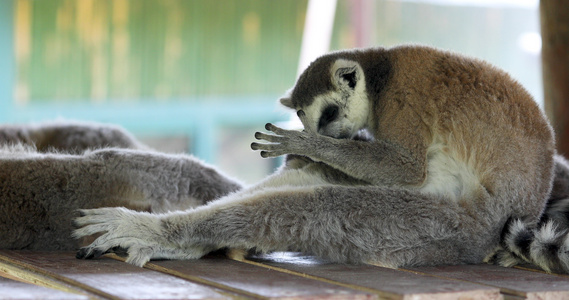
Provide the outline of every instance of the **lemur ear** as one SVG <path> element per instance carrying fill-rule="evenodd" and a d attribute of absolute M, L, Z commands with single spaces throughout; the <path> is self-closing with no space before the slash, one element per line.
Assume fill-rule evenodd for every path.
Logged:
<path fill-rule="evenodd" d="M 293 105 L 291 97 L 292 91 L 292 89 L 289 89 L 279 100 L 280 103 L 284 106 L 288 108 L 295 109 L 295 108 Z"/>
<path fill-rule="evenodd" d="M 289 97 L 285 98 L 280 98 L 279 100 L 282 105 L 288 108 L 294 109 L 294 107 L 292 103 L 292 99 Z"/>
<path fill-rule="evenodd" d="M 339 59 L 334 64 L 332 70 L 333 77 L 336 84 L 340 89 L 347 89 L 354 90 L 359 80 L 361 77 L 361 68 L 357 62 L 349 60 Z"/>

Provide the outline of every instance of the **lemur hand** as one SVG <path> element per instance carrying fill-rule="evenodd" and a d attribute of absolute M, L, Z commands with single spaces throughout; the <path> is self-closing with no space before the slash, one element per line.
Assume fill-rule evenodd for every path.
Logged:
<path fill-rule="evenodd" d="M 255 138 L 259 140 L 264 140 L 271 143 L 269 144 L 253 142 L 250 147 L 254 150 L 261 150 L 261 156 L 265 158 L 271 157 L 275 157 L 287 154 L 295 154 L 302 155 L 306 154 L 307 147 L 310 147 L 310 142 L 315 140 L 314 136 L 313 136 L 308 133 L 303 131 L 287 130 L 280 128 L 270 123 L 265 125 L 266 130 L 273 132 L 275 134 L 267 134 L 259 132 L 255 132 Z"/>

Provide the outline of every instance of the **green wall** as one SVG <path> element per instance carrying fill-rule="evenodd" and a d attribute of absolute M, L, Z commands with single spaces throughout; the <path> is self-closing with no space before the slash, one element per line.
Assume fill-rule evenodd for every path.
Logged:
<path fill-rule="evenodd" d="M 196 1 L 132 0 L 17 0 L 15 4 L 17 75 L 16 101 L 26 103 L 87 101 L 101 102 L 110 101 L 134 101 L 166 101 L 170 98 L 187 98 L 189 102 L 193 96 L 228 96 L 257 94 L 278 95 L 293 85 L 295 79 L 307 1 L 223 0 Z"/>

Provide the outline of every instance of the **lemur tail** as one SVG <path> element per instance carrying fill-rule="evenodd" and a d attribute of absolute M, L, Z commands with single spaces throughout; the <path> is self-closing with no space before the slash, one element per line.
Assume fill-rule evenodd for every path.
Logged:
<path fill-rule="evenodd" d="M 542 216 L 537 225 L 532 226 L 519 219 L 510 219 L 504 229 L 502 241 L 502 250 L 495 253 L 491 260 L 498 264 L 505 266 L 512 266 L 521 263 L 531 263 L 548 272 L 569 273 L 569 162 L 560 156 L 555 156 L 555 175 L 551 194 Z"/>

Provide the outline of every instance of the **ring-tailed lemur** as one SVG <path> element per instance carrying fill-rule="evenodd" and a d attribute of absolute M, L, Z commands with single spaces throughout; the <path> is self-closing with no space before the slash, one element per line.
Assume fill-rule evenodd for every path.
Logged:
<path fill-rule="evenodd" d="M 94 123 L 61 121 L 55 122 L 21 125 L 0 125 L 0 249 L 61 250 L 76 250 L 79 243 L 70 237 L 73 229 L 71 219 L 77 215 L 77 209 L 110 206 L 125 206 L 133 209 L 160 212 L 197 206 L 240 189 L 241 184 L 188 155 L 176 155 L 160 153 L 149 149 L 120 127 Z"/>
<path fill-rule="evenodd" d="M 284 168 L 259 184 L 194 209 L 163 214 L 149 214 L 118 208 L 105 208 L 81 211 L 82 216 L 76 219 L 76 237 L 105 232 L 90 245 L 78 251 L 78 258 L 92 258 L 118 247 L 127 249 L 129 262 L 140 266 L 152 258 L 198 258 L 211 250 L 225 247 L 260 251 L 293 250 L 309 253 L 337 262 L 372 262 L 390 267 L 447 264 L 480 263 L 501 245 L 514 252 L 522 235 L 520 219 L 535 232 L 543 230 L 546 237 L 554 232 L 553 226 L 537 227 L 551 191 L 554 166 L 555 145 L 551 127 L 530 95 L 504 72 L 484 62 L 431 48 L 418 46 L 401 46 L 389 49 L 378 48 L 336 52 L 318 58 L 300 76 L 290 94 L 280 102 L 296 110 L 304 126 L 303 132 L 282 129 L 270 124 L 265 127 L 274 134 L 256 133 L 256 137 L 270 143 L 255 143 L 251 146 L 265 157 L 291 155 Z M 548 243 L 534 233 L 525 242 L 538 243 L 528 251 L 544 256 L 532 257 L 518 251 L 520 255 L 548 269 L 551 257 L 532 249 Z M 363 141 L 354 137 L 364 130 L 372 139 Z M 567 245 L 563 242 L 556 257 L 563 260 Z M 508 231 L 501 242 L 502 228 L 509 223 Z"/>

